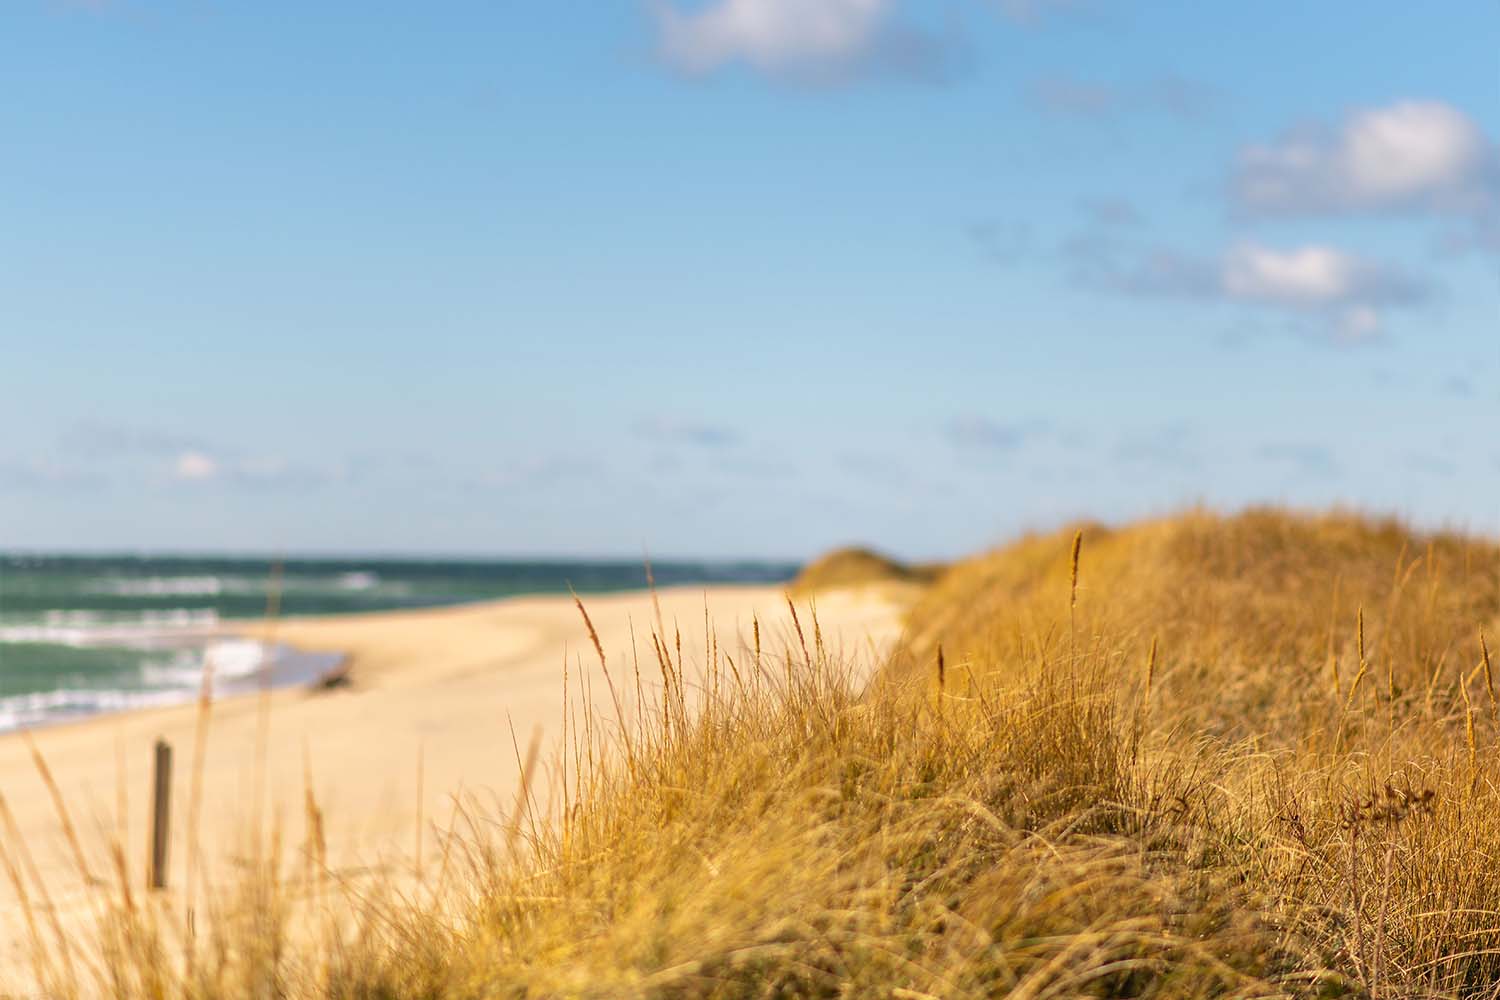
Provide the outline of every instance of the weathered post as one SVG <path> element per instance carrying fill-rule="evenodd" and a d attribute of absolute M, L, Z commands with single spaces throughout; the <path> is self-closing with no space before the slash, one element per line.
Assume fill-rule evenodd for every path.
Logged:
<path fill-rule="evenodd" d="M 152 828 L 150 886 L 154 889 L 165 889 L 167 882 L 167 869 L 169 836 L 172 748 L 165 740 L 159 738 L 155 744 L 152 810 Z"/>

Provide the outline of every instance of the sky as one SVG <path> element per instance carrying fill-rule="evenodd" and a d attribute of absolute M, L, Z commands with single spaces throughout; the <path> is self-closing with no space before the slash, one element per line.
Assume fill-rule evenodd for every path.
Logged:
<path fill-rule="evenodd" d="M 911 557 L 949 557 L 1084 516 L 1115 522 L 1200 505 L 1344 505 L 1436 526 L 1500 533 L 1500 5 L 1486 2 L 1127 3 L 1122 0 L 635 0 L 535 2 L 368 0 L 6 0 L 0 17 L 0 386 L 0 547 L 48 550 L 799 558 L 857 541 Z"/>

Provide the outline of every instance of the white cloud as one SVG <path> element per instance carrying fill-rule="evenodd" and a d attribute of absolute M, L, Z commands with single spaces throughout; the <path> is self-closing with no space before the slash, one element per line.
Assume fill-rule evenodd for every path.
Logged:
<path fill-rule="evenodd" d="M 196 481 L 210 480 L 218 476 L 219 468 L 217 461 L 207 454 L 197 451 L 186 451 L 178 455 L 174 470 L 176 478 L 183 480 Z"/>
<path fill-rule="evenodd" d="M 355 482 L 360 472 L 356 465 L 334 460 L 317 463 L 294 462 L 275 454 L 245 455 L 234 450 L 221 448 L 214 451 L 192 449 L 183 451 L 176 455 L 171 467 L 171 477 L 182 482 L 212 482 L 239 489 L 302 489 Z"/>
<path fill-rule="evenodd" d="M 1462 187 L 1472 179 L 1482 164 L 1486 151 L 1484 139 L 1476 124 L 1455 109 L 1439 102 L 1402 102 L 1391 107 L 1357 114 L 1345 130 L 1342 158 L 1355 195 L 1373 200 L 1402 199 Z"/>
<path fill-rule="evenodd" d="M 1411 302 L 1424 294 L 1417 282 L 1342 251 L 1327 246 L 1311 245 L 1289 250 L 1278 250 L 1252 243 L 1243 243 L 1233 248 L 1223 259 L 1220 275 L 1220 290 L 1229 300 L 1267 304 L 1293 309 L 1324 311 L 1336 339 L 1347 342 L 1367 341 L 1380 335 L 1382 324 L 1380 305 Z"/>
<path fill-rule="evenodd" d="M 1335 128 L 1315 125 L 1295 130 L 1270 143 L 1250 145 L 1241 151 L 1232 184 L 1235 199 L 1248 210 L 1273 214 L 1317 214 L 1408 209 L 1426 209 L 1460 213 L 1484 211 L 1495 201 L 1496 155 L 1477 124 L 1458 109 L 1439 101 L 1404 100 L 1382 107 L 1355 111 Z"/>
<path fill-rule="evenodd" d="M 702 76 L 738 63 L 775 80 L 826 85 L 879 74 L 939 83 L 967 66 L 968 49 L 962 32 L 952 23 L 947 30 L 936 34 L 917 22 L 896 18 L 897 0 L 719 0 L 684 11 L 677 0 L 649 0 L 658 28 L 660 54 L 664 61 L 686 74 Z"/>
<path fill-rule="evenodd" d="M 723 0 L 688 14 L 665 2 L 654 7 L 661 33 L 662 52 L 670 62 L 689 73 L 706 73 L 738 60 L 767 73 L 803 73 L 844 67 L 856 61 L 873 45 L 881 23 L 891 7 L 890 0 Z"/>
<path fill-rule="evenodd" d="M 1197 299 L 1262 307 L 1321 320 L 1335 339 L 1345 342 L 1368 341 L 1380 335 L 1386 307 L 1415 305 L 1429 294 L 1426 285 L 1411 276 L 1331 246 L 1314 244 L 1282 249 L 1247 241 L 1233 245 L 1216 259 L 1161 250 L 1122 262 L 1110 251 L 1097 251 L 1078 260 L 1075 275 L 1079 281 L 1130 295 Z"/>
<path fill-rule="evenodd" d="M 1351 255 L 1330 247 L 1314 245 L 1283 251 L 1245 242 L 1233 248 L 1224 258 L 1221 273 L 1221 287 L 1226 296 L 1232 299 L 1294 305 L 1320 305 L 1347 300 L 1360 290 L 1366 268 Z"/>

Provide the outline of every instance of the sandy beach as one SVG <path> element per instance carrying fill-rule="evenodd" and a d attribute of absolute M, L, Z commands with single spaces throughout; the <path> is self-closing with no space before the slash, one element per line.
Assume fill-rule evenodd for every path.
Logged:
<path fill-rule="evenodd" d="M 519 782 L 514 739 L 523 752 L 537 733 L 547 760 L 560 741 L 563 660 L 584 671 L 597 709 L 609 716 L 608 689 L 579 612 L 569 597 L 541 596 L 438 609 L 290 620 L 235 628 L 237 634 L 280 640 L 302 650 L 336 650 L 347 654 L 349 684 L 334 691 L 280 688 L 270 693 L 266 822 L 278 822 L 292 846 L 303 838 L 304 768 L 325 816 L 330 868 L 349 874 L 374 866 L 411 870 L 420 808 L 423 829 L 448 822 L 454 793 L 473 794 L 480 802 L 513 803 Z M 125 799 L 124 842 L 135 885 L 145 880 L 152 747 L 159 737 L 174 746 L 173 819 L 169 867 L 172 892 L 183 886 L 187 808 L 197 708 L 185 705 L 101 716 L 33 732 L 79 831 L 91 874 L 109 874 L 108 839 L 121 828 L 119 803 Z M 213 702 L 206 746 L 200 840 L 208 877 L 244 849 L 254 814 L 260 697 L 252 693 Z M 658 593 L 666 631 L 679 630 L 689 673 L 705 661 L 705 607 L 720 648 L 735 653 L 747 644 L 752 618 L 758 616 L 767 650 L 782 648 L 793 633 L 781 587 L 727 586 L 669 588 Z M 82 880 L 48 792 L 20 733 L 0 737 L 0 789 L 55 903 L 64 911 L 78 908 Z M 863 590 L 820 594 L 815 608 L 825 643 L 867 671 L 899 636 L 903 602 L 898 591 Z M 633 625 L 641 672 L 648 685 L 661 680 L 649 642 L 654 613 L 648 592 L 591 596 L 585 603 L 611 665 L 630 671 Z M 8 942 L 17 947 L 20 923 L 7 886 Z M 436 837 L 424 835 L 424 855 L 436 850 Z M 799 614 L 810 629 L 810 608 L 799 601 Z"/>

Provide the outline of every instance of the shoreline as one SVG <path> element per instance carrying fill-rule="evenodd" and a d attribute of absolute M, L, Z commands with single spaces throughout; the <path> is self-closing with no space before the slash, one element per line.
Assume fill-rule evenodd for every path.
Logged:
<path fill-rule="evenodd" d="M 257 690 L 213 698 L 202 763 L 193 761 L 198 709 L 196 702 L 94 715 L 32 730 L 0 733 L 0 787 L 58 908 L 86 915 L 88 900 L 50 797 L 29 754 L 28 734 L 43 755 L 82 839 L 90 869 L 110 873 L 109 841 L 122 840 L 133 884 L 141 884 L 150 782 L 151 747 L 161 737 L 175 747 L 169 893 L 183 886 L 187 833 L 183 828 L 194 770 L 202 773 L 201 869 L 208 881 L 243 848 L 261 784 L 266 788 L 264 810 L 294 856 L 304 837 L 304 801 L 310 791 L 327 819 L 328 865 L 341 873 L 412 867 L 418 815 L 425 826 L 446 821 L 456 793 L 488 804 L 513 802 L 519 782 L 513 739 L 523 748 L 535 737 L 545 764 L 560 741 L 563 661 L 568 660 L 571 684 L 593 690 L 592 707 L 607 724 L 614 713 L 589 635 L 571 596 L 544 595 L 429 608 L 279 620 L 235 629 L 233 634 L 303 649 L 339 649 L 346 655 L 351 684 L 324 692 L 293 684 L 270 689 L 264 745 Z M 688 586 L 590 596 L 583 601 L 610 663 L 630 663 L 633 628 L 646 687 L 661 681 L 654 657 L 644 654 L 658 606 L 668 632 L 679 629 L 689 674 L 698 674 L 711 643 L 737 656 L 747 647 L 751 618 L 759 620 L 767 652 L 797 648 L 782 586 L 733 585 L 721 587 Z M 817 620 L 825 643 L 865 677 L 899 638 L 906 600 L 897 591 L 870 589 L 817 595 Z M 23 937 L 13 905 L 0 905 L 4 942 Z M 423 839 L 424 856 L 436 849 L 437 836 Z M 808 600 L 796 603 L 809 630 Z"/>
<path fill-rule="evenodd" d="M 480 609 L 516 601 L 557 599 L 572 602 L 572 595 L 554 590 L 541 590 L 462 601 L 337 612 L 311 612 L 219 618 L 204 622 L 134 624 L 14 626 L 19 629 L 35 629 L 38 635 L 12 641 L 79 649 L 116 649 L 149 652 L 197 649 L 206 661 L 219 643 L 255 643 L 257 661 L 270 654 L 275 675 L 268 686 L 272 689 L 303 688 L 311 691 L 350 683 L 353 658 L 347 650 L 315 643 L 286 641 L 285 632 L 300 633 L 302 628 L 348 627 L 360 621 L 395 621 L 404 616 L 422 616 L 445 610 Z M 0 701 L 32 702 L 21 713 L 63 709 L 51 717 L 28 717 L 13 723 L 0 722 L 0 738 L 24 732 L 51 730 L 130 713 L 176 708 L 197 702 L 201 691 L 201 678 L 186 686 L 131 689 L 76 687 L 20 692 L 0 697 Z M 213 680 L 214 702 L 259 692 L 261 667 L 226 671 L 220 663 Z M 61 699 L 65 704 L 69 697 L 111 696 L 126 704 L 94 709 L 69 710 L 67 705 L 36 705 Z M 709 585 L 680 584 L 665 590 L 711 590 L 718 592 L 779 586 L 767 583 L 726 583 Z M 607 588 L 579 593 L 579 599 L 597 599 L 626 594 L 649 593 L 638 588 Z M 321 683 L 335 677 L 334 684 Z"/>

